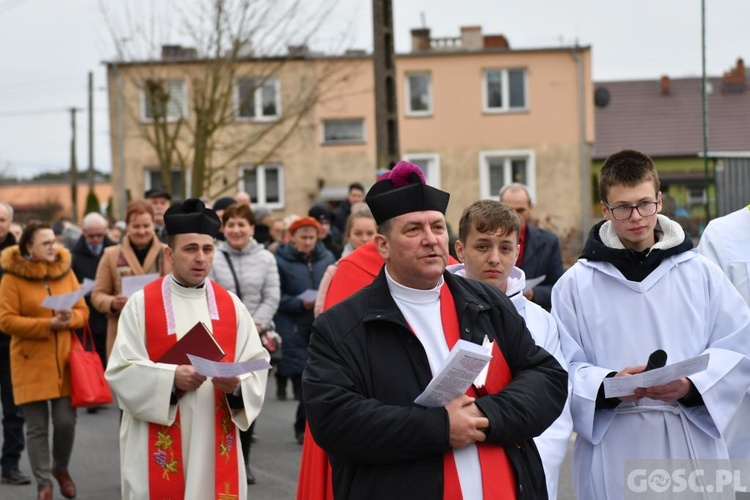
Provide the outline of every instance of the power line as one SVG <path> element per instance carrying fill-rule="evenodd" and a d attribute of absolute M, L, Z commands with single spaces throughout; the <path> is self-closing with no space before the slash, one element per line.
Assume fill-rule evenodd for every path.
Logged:
<path fill-rule="evenodd" d="M 44 108 L 46 109 L 26 110 L 21 110 L 4 112 L 0 112 L 0 118 L 7 117 L 28 116 L 35 115 L 54 114 L 64 112 L 68 113 L 70 108 Z"/>

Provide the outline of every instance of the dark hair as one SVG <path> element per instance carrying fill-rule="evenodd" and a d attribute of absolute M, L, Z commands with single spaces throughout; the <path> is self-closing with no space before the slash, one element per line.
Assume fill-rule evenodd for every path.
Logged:
<path fill-rule="evenodd" d="M 356 189 L 360 191 L 365 192 L 365 188 L 364 187 L 361 183 L 358 182 L 354 182 L 348 185 L 348 192 L 350 192 L 355 189 Z"/>
<path fill-rule="evenodd" d="M 459 222 L 459 233 L 458 238 L 462 243 L 466 243 L 467 238 L 473 227 L 480 233 L 493 233 L 497 231 L 501 231 L 501 235 L 509 235 L 515 232 L 517 237 L 520 235 L 521 225 L 520 219 L 513 209 L 501 202 L 492 200 L 481 200 L 473 203 L 464 210 Z"/>
<path fill-rule="evenodd" d="M 623 185 L 629 187 L 633 187 L 641 183 L 649 181 L 653 182 L 657 195 L 660 190 L 660 182 L 652 159 L 648 156 L 640 152 L 633 150 L 623 150 L 609 156 L 605 161 L 600 171 L 599 184 L 600 201 L 607 202 L 608 192 L 611 187 L 617 185 Z"/>
<path fill-rule="evenodd" d="M 251 226 L 255 226 L 256 222 L 255 214 L 249 206 L 245 204 L 234 203 L 227 207 L 222 214 L 222 224 L 225 226 L 230 218 L 245 218 Z"/>
<path fill-rule="evenodd" d="M 34 236 L 37 231 L 44 229 L 53 229 L 50 225 L 44 222 L 34 221 L 26 225 L 18 242 L 19 249 L 22 256 L 29 257 L 28 247 L 33 241 Z"/>
<path fill-rule="evenodd" d="M 143 200 L 135 200 L 128 203 L 126 207 L 126 215 L 125 220 L 126 224 L 129 222 L 132 216 L 141 214 L 146 213 L 150 215 L 153 222 L 155 216 L 153 207 L 150 203 Z"/>

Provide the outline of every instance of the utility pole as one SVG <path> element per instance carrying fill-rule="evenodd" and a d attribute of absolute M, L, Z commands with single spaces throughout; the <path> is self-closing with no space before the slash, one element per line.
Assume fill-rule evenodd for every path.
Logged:
<path fill-rule="evenodd" d="M 93 72 L 89 71 L 88 76 L 88 154 L 88 176 L 89 192 L 94 192 L 94 135 L 93 131 L 94 129 L 93 106 Z"/>
<path fill-rule="evenodd" d="M 392 0 L 373 0 L 373 51 L 376 133 L 376 168 L 389 168 L 399 160 L 399 144 L 397 102 L 396 91 L 396 76 L 393 29 Z"/>
<path fill-rule="evenodd" d="M 71 189 L 72 211 L 72 220 L 76 225 L 78 222 L 78 204 L 77 181 L 77 171 L 76 148 L 76 113 L 79 109 L 72 107 L 71 109 L 70 107 L 71 117 L 72 137 L 71 142 L 70 175 L 71 173 Z"/>

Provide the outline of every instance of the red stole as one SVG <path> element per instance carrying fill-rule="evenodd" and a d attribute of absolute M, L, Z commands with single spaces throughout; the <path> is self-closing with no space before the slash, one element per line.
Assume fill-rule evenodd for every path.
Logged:
<path fill-rule="evenodd" d="M 484 442 L 477 442 L 477 447 L 482 474 L 483 499 L 516 499 L 516 483 L 514 471 L 502 446 Z M 441 318 L 445 337 L 450 350 L 460 338 L 460 328 L 454 300 L 447 284 L 443 284 L 440 294 Z M 444 454 L 444 500 L 462 500 L 462 494 L 453 452 L 449 451 Z M 502 380 L 501 384 L 492 388 L 493 393 L 499 392 L 512 378 L 506 361 L 499 348 L 494 348 L 488 376 L 488 381 L 494 372 L 499 372 L 499 376 L 495 375 L 495 380 Z M 473 386 L 466 393 L 472 397 L 478 397 Z"/>
<path fill-rule="evenodd" d="M 171 426 L 149 423 L 148 447 L 150 451 L 148 465 L 150 498 L 162 500 L 177 500 L 185 497 L 185 484 L 181 440 L 179 402 L 176 418 Z M 224 394 L 214 388 L 215 427 L 214 434 L 215 498 L 230 499 L 239 499 L 239 480 L 238 447 L 235 439 L 237 434 Z M 170 277 L 163 277 L 144 286 L 146 346 L 151 360 L 155 361 L 177 342 L 177 335 L 168 335 L 162 287 L 162 281 Z M 224 360 L 231 363 L 235 358 L 236 332 L 236 314 L 232 299 L 228 292 L 216 283 L 211 282 L 220 318 L 212 321 L 213 336 L 226 353 Z"/>

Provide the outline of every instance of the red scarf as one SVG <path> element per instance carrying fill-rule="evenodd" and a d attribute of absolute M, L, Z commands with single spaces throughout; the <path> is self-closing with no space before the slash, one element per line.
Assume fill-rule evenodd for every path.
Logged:
<path fill-rule="evenodd" d="M 516 483 L 514 471 L 502 446 L 485 442 L 477 442 L 477 447 L 482 474 L 483 499 L 516 499 Z M 460 328 L 454 300 L 448 287 L 446 283 L 441 287 L 440 298 L 441 318 L 445 337 L 450 350 L 460 338 Z M 444 453 L 444 500 L 462 500 L 462 494 L 454 456 L 452 450 Z M 490 388 L 492 393 L 498 393 L 512 378 L 506 361 L 495 340 L 495 345 L 488 375 L 488 386 L 491 379 L 500 382 L 495 386 Z M 478 397 L 473 386 L 466 393 L 472 397 Z"/>
<path fill-rule="evenodd" d="M 149 423 L 148 449 L 154 452 L 149 454 L 149 484 L 150 498 L 162 500 L 185 498 L 185 485 L 181 438 L 179 405 L 176 418 L 171 426 Z M 215 441 L 214 454 L 215 497 L 230 500 L 239 498 L 239 474 L 237 433 L 224 394 L 214 388 L 215 427 L 214 431 Z M 151 361 L 157 360 L 177 342 L 177 335 L 168 335 L 162 287 L 162 281 L 169 278 L 162 277 L 144 286 L 144 300 L 149 306 L 145 308 L 146 345 Z M 221 313 L 220 319 L 212 321 L 212 334 L 225 352 L 225 361 L 232 362 L 235 358 L 236 332 L 236 314 L 231 296 L 224 288 L 212 281 L 217 310 Z"/>

